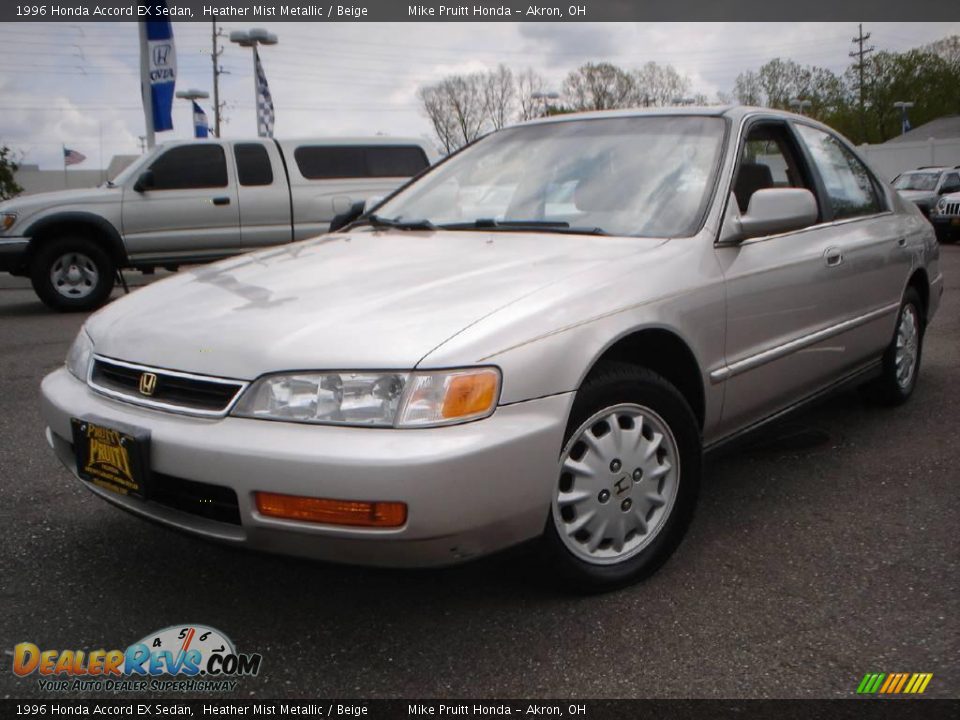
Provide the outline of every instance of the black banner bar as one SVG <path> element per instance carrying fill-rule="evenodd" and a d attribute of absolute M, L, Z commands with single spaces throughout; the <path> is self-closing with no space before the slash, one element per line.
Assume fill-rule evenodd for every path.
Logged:
<path fill-rule="evenodd" d="M 0 700 L 0 718 L 128 717 L 155 718 L 189 717 L 196 718 L 258 717 L 335 718 L 340 720 L 430 718 L 552 718 L 596 720 L 748 720 L 817 720 L 821 719 L 892 720 L 919 718 L 926 720 L 952 720 L 960 715 L 960 700 L 911 699 L 789 700 L 452 700 L 213 700 L 8 700 Z"/>
<path fill-rule="evenodd" d="M 569 22 L 682 21 L 915 21 L 960 21 L 958 3 L 949 0 L 807 0 L 800 2 L 793 0 L 622 0 L 446 0 L 347 0 L 337 3 L 321 0 L 167 0 L 168 18 L 180 22 L 208 22 L 215 20 L 234 22 Z M 0 22 L 94 22 L 157 19 L 162 6 L 155 0 L 82 0 L 36 1 L 4 0 L 0 5 Z"/>

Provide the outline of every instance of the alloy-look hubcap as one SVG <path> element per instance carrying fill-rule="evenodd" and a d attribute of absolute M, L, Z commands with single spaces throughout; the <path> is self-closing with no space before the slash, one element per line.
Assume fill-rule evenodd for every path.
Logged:
<path fill-rule="evenodd" d="M 919 325 L 915 308 L 911 305 L 906 305 L 901 315 L 896 334 L 895 367 L 897 382 L 901 389 L 905 390 L 909 388 L 914 376 L 916 368 L 919 344 Z"/>
<path fill-rule="evenodd" d="M 669 427 L 657 413 L 641 405 L 624 404 L 602 410 L 589 419 L 573 434 L 561 457 L 560 479 L 553 505 L 554 520 L 562 542 L 578 558 L 594 564 L 611 564 L 621 562 L 643 550 L 661 531 L 673 507 L 677 495 L 680 473 L 680 462 L 676 441 Z"/>
<path fill-rule="evenodd" d="M 75 299 L 83 298 L 92 293 L 98 282 L 99 274 L 96 264 L 86 255 L 76 252 L 70 252 L 61 256 L 53 263 L 50 273 L 50 281 L 59 294 L 65 297 Z"/>

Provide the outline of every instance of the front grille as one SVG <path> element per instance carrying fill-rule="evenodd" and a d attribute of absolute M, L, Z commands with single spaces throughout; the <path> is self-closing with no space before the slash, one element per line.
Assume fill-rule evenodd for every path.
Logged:
<path fill-rule="evenodd" d="M 960 215 L 960 201 L 956 202 L 950 202 L 945 204 L 942 214 L 947 215 Z"/>
<path fill-rule="evenodd" d="M 210 415 L 220 415 L 226 412 L 239 394 L 246 386 L 245 382 L 197 375 L 147 367 L 96 356 L 91 376 L 91 385 L 96 389 L 115 397 L 146 406 Z M 152 374 L 156 379 L 146 393 L 141 390 L 144 374 Z"/>

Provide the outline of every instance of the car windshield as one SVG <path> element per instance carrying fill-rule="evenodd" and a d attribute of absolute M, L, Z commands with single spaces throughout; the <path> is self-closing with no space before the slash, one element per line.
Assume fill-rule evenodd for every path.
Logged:
<path fill-rule="evenodd" d="M 700 226 L 721 154 L 725 125 L 721 118 L 704 116 L 651 116 L 573 120 L 521 126 L 494 133 L 456 155 L 377 209 L 376 219 L 391 223 L 406 223 L 441 229 L 465 228 L 545 231 L 657 237 L 691 236 Z"/>
<path fill-rule="evenodd" d="M 935 190 L 940 173 L 906 173 L 898 177 L 893 184 L 896 189 L 903 190 L 930 191 Z"/>

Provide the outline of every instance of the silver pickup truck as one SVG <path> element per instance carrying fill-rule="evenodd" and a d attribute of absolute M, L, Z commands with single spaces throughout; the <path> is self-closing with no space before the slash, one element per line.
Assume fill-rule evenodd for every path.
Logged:
<path fill-rule="evenodd" d="M 181 264 L 206 262 L 257 249 L 307 238 L 327 231 L 332 220 L 368 198 L 385 195 L 425 169 L 436 159 L 433 149 L 423 139 L 370 137 L 294 140 L 240 140 L 178 141 L 158 146 L 110 181 L 96 188 L 39 194 L 0 203 L 0 271 L 31 278 L 34 291 L 47 306 L 64 311 L 90 310 L 108 299 L 121 268 L 136 268 L 150 273 L 157 267 L 174 269 Z"/>

